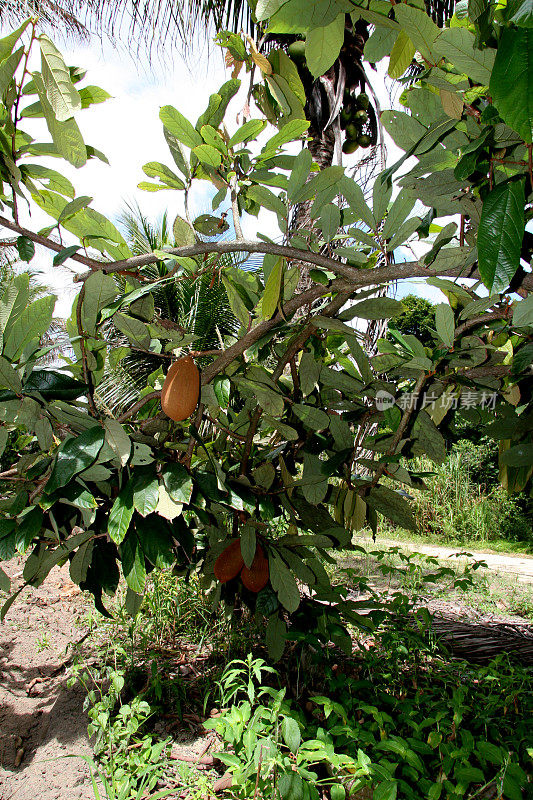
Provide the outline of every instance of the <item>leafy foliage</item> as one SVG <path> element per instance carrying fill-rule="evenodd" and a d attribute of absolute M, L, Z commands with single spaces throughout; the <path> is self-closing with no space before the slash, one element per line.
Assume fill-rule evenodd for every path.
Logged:
<path fill-rule="evenodd" d="M 229 605 L 242 600 L 264 619 L 271 655 L 281 658 L 290 617 L 301 611 L 300 584 L 308 586 L 316 603 L 329 602 L 347 648 L 346 622 L 358 609 L 340 588 L 333 589 L 324 566 L 333 551 L 351 546 L 352 534 L 368 524 L 375 532 L 379 514 L 406 528 L 415 525 L 406 489 L 422 479 L 399 463 L 402 456 L 425 455 L 438 465 L 445 457 L 442 421 L 479 413 L 486 434 L 499 441 L 501 481 L 510 492 L 531 491 L 533 470 L 531 375 L 533 317 L 530 298 L 514 299 L 514 288 L 526 296 L 533 289 L 531 274 L 519 270 L 531 208 L 530 144 L 523 128 L 494 102 L 489 87 L 503 44 L 518 30 L 501 9 L 487 21 L 476 15 L 441 30 L 420 8 L 402 3 L 394 11 L 354 7 L 351 21 L 370 20 L 384 41 L 374 49 L 386 59 L 401 34 L 402 54 L 407 36 L 421 70 L 401 95 L 405 111 L 383 111 L 382 121 L 405 155 L 376 179 L 370 199 L 339 164 L 319 170 L 309 154 L 292 154 L 308 134 L 309 122 L 301 112 L 301 91 L 288 56 L 263 57 L 252 40 L 227 33 L 218 36 L 234 75 L 213 95 L 196 123 L 169 105 L 160 114 L 173 167 L 151 161 L 144 170 L 155 182 L 143 188 L 183 192 L 187 209 L 191 188 L 204 180 L 216 189 L 210 214 L 178 216 L 156 236 L 147 221 L 130 224 L 131 242 L 58 172 L 29 162 L 51 154 L 81 168 L 88 158 L 106 158 L 84 143 L 78 122 L 89 94 L 58 56 L 50 68 L 51 45 L 38 34 L 35 22 L 0 43 L 5 110 L 0 148 L 5 209 L 12 210 L 18 196 L 31 200 L 53 219 L 41 237 L 57 253 L 52 230 L 76 243 L 57 255 L 83 263 L 89 269 L 67 326 L 74 356 L 51 378 L 40 373 L 41 339 L 52 319 L 54 298 L 29 299 L 27 283 L 17 277 L 1 288 L 0 421 L 25 444 L 11 463 L 1 510 L 0 555 L 25 554 L 25 581 L 38 585 L 56 564 L 69 559 L 74 580 L 94 595 L 97 608 L 107 614 L 103 599 L 117 590 L 120 563 L 132 598 L 143 593 L 148 573 L 163 565 L 201 573 L 204 586 Z M 398 300 L 374 296 L 374 288 L 402 278 L 424 278 L 447 299 L 435 309 L 435 325 L 426 341 L 395 328 L 370 359 L 357 320 L 395 318 L 405 309 Z M 259 6 L 274 29 L 309 34 L 314 57 L 321 66 L 335 56 L 345 5 L 319 1 L 304 15 L 300 0 Z M 191 420 L 175 424 L 158 411 L 166 365 L 184 352 L 195 353 L 202 369 L 200 402 Z M 232 541 L 242 542 L 241 553 L 252 571 L 256 550 L 268 559 L 268 583 L 256 593 L 237 577 L 220 584 L 214 577 L 214 562 Z M 229 104 L 239 88 L 238 70 L 256 65 L 251 89 L 263 114 L 230 134 L 223 124 Z M 126 377 L 138 357 L 136 401 L 122 412 L 103 400 L 106 377 L 120 365 Z M 264 208 L 275 214 L 283 246 L 262 235 L 253 243 L 242 239 L 240 217 L 245 213 L 259 216 Z M 52 142 L 35 142 L 19 127 L 35 96 Z M 29 76 L 18 64 L 38 42 L 48 67 Z M 306 203 L 317 230 L 291 231 L 289 221 L 297 205 Z M 395 252 L 423 241 L 425 254 L 414 262 L 394 261 Z M 262 270 L 242 270 L 228 254 L 244 259 L 251 253 L 263 255 Z M 311 267 L 309 288 L 299 293 L 300 264 Z M 214 234 L 228 229 L 228 202 L 236 239 L 220 241 Z M 492 295 L 459 281 L 464 276 L 484 281 Z M 428 209 L 422 217 L 412 213 L 416 198 Z M 267 88 L 275 98 L 275 108 L 263 102 Z M 408 59 L 394 58 L 395 75 Z"/>

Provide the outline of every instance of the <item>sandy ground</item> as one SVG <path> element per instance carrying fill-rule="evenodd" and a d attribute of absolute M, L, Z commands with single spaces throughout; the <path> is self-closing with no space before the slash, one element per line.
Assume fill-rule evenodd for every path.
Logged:
<path fill-rule="evenodd" d="M 80 690 L 68 690 L 63 665 L 68 657 L 68 645 L 84 634 L 83 620 L 87 607 L 78 590 L 71 582 L 66 569 L 52 571 L 40 589 L 25 589 L 12 607 L 0 629 L 0 800 L 85 800 L 94 796 L 87 782 L 88 768 L 81 758 L 64 758 L 67 754 L 91 756 L 91 751 L 87 737 L 87 719 L 82 709 L 83 696 Z M 21 564 L 13 561 L 6 568 L 12 579 L 12 588 L 19 586 Z"/>
<path fill-rule="evenodd" d="M 80 639 L 87 630 L 87 614 L 90 606 L 70 580 L 67 569 L 54 570 L 39 589 L 26 588 L 12 607 L 0 629 L 0 800 L 92 800 L 94 796 L 89 780 L 87 764 L 78 756 L 91 756 L 91 748 L 87 736 L 87 718 L 82 708 L 83 695 L 80 689 L 67 689 L 65 665 L 70 655 L 69 644 Z M 533 561 L 532 557 L 474 552 L 469 550 L 474 558 L 486 561 L 490 569 L 522 583 L 533 585 Z M 425 545 L 400 543 L 403 550 L 414 550 L 446 559 L 458 549 Z M 189 735 L 189 742 L 176 742 L 173 749 L 178 760 L 182 754 L 199 755 L 202 749 L 202 740 Z M 21 584 L 21 563 L 15 561 L 3 566 L 12 578 L 14 588 Z M 380 548 L 399 543 L 380 539 L 376 545 Z"/>
<path fill-rule="evenodd" d="M 438 545 L 414 543 L 385 539 L 378 537 L 374 545 L 371 538 L 363 539 L 357 542 L 368 549 L 383 549 L 393 546 L 399 546 L 404 552 L 418 552 L 444 560 L 449 559 L 454 563 L 463 563 L 467 560 L 474 560 L 485 561 L 489 570 L 500 574 L 507 579 L 516 579 L 517 583 L 533 585 L 533 556 L 495 553 L 473 550 L 468 547 L 446 547 Z M 455 553 L 464 552 L 468 553 L 470 557 L 455 557 Z"/>

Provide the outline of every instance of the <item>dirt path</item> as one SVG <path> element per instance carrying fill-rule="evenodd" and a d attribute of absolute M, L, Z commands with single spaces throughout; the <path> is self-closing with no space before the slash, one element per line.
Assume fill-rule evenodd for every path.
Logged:
<path fill-rule="evenodd" d="M 473 550 L 468 547 L 447 547 L 436 545 L 386 539 L 379 537 L 375 543 L 369 538 L 357 542 L 370 549 L 381 549 L 396 546 L 407 552 L 418 552 L 441 559 L 450 559 L 454 562 L 475 561 L 485 561 L 489 570 L 499 573 L 507 578 L 514 578 L 519 583 L 533 585 L 533 556 L 495 553 Z M 469 553 L 468 557 L 455 558 L 454 554 L 462 552 Z"/>
<path fill-rule="evenodd" d="M 65 670 L 61 668 L 67 656 L 66 647 L 84 633 L 83 620 L 87 607 L 76 587 L 71 583 L 66 569 L 53 571 L 40 589 L 25 589 L 12 607 L 0 629 L 0 800 L 88 800 L 94 796 L 88 782 L 88 768 L 81 758 L 63 758 L 68 754 L 91 756 L 91 750 L 87 737 L 87 719 L 82 709 L 83 695 L 79 690 L 69 690 L 66 686 Z M 20 583 L 21 565 L 11 561 L 6 570 L 10 574 L 14 590 Z"/>

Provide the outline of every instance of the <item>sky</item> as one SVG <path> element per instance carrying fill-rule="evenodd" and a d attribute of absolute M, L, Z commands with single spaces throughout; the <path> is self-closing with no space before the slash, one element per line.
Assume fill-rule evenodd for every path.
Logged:
<path fill-rule="evenodd" d="M 229 77 L 219 48 L 196 38 L 187 61 L 176 52 L 164 65 L 156 60 L 150 65 L 144 55 L 136 59 L 125 50 L 94 38 L 89 44 L 81 45 L 56 41 L 68 64 L 88 70 L 81 85 L 96 85 L 106 90 L 112 98 L 82 111 L 76 116 L 85 141 L 105 153 L 111 165 L 92 159 L 78 171 L 63 161 L 49 160 L 50 166 L 63 172 L 74 184 L 78 196 L 87 195 L 93 198 L 92 206 L 115 222 L 127 204 L 139 203 L 144 213 L 153 220 L 167 209 L 171 222 L 175 214 L 183 212 L 182 193 L 173 191 L 146 192 L 136 188 L 139 182 L 146 179 L 141 167 L 149 161 L 160 161 L 173 168 L 173 163 L 164 138 L 158 111 L 162 105 L 173 105 L 193 121 L 204 111 L 210 95 Z M 79 285 L 72 282 L 74 262 L 62 268 L 52 267 L 50 253 L 39 247 L 33 265 L 43 272 L 43 278 L 57 295 L 56 316 L 67 317 Z M 209 213 L 212 190 L 207 182 L 200 182 L 190 201 L 194 213 Z M 439 291 L 420 284 L 404 284 L 398 291 L 398 297 L 413 291 L 435 301 L 443 298 Z M 226 119 L 228 126 L 242 124 L 236 119 L 242 110 L 244 95 L 242 89 L 230 105 Z M 21 220 L 35 230 L 50 223 L 50 218 L 34 206 L 31 218 L 26 213 Z M 44 142 L 50 138 L 42 120 L 27 120 L 24 128 Z M 372 73 L 372 80 L 384 109 L 389 106 L 389 100 L 382 74 Z M 268 213 L 261 229 L 264 234 L 275 236 L 277 229 L 274 216 Z M 244 234 L 254 239 L 258 227 L 256 219 L 248 217 L 243 222 Z M 401 154 L 389 137 L 387 144 L 390 163 Z"/>

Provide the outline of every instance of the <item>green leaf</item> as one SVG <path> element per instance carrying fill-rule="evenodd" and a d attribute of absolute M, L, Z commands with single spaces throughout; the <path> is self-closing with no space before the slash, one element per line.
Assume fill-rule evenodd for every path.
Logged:
<path fill-rule="evenodd" d="M 306 183 L 312 166 L 312 156 L 308 148 L 303 148 L 294 161 L 293 167 L 288 179 L 287 190 L 287 195 L 290 202 L 294 202 L 295 198 L 302 189 Z"/>
<path fill-rule="evenodd" d="M 455 320 L 453 311 L 449 305 L 445 303 L 436 305 L 435 310 L 435 318 L 437 334 L 445 345 L 450 348 L 453 347 L 455 330 Z"/>
<path fill-rule="evenodd" d="M 398 79 L 402 77 L 410 65 L 415 54 L 416 50 L 414 45 L 403 28 L 397 37 L 390 53 L 388 72 L 389 76 L 394 79 Z"/>
<path fill-rule="evenodd" d="M 402 3 L 394 11 L 396 19 L 402 28 L 409 37 L 419 53 L 423 56 L 425 60 L 435 65 L 438 60 L 438 55 L 435 51 L 435 42 L 440 32 L 439 28 L 430 18 L 426 12 Z"/>
<path fill-rule="evenodd" d="M 117 496 L 109 513 L 107 531 L 112 541 L 118 545 L 124 540 L 132 518 L 134 509 L 133 496 L 133 482 L 130 480 L 122 489 Z"/>
<path fill-rule="evenodd" d="M 98 318 L 100 311 L 116 298 L 119 290 L 115 281 L 110 275 L 106 275 L 103 270 L 96 270 L 91 273 L 84 283 L 85 288 L 84 293 L 81 312 L 82 325 L 84 332 L 92 336 L 96 336 Z"/>
<path fill-rule="evenodd" d="M 201 144 L 195 147 L 192 151 L 201 163 L 216 170 L 219 168 L 222 162 L 222 156 L 218 149 L 207 144 Z"/>
<path fill-rule="evenodd" d="M 104 429 L 97 425 L 90 428 L 76 438 L 72 437 L 63 442 L 58 451 L 50 477 L 46 485 L 46 493 L 50 494 L 60 488 L 67 485 L 73 477 L 91 466 L 96 460 L 104 443 L 105 435 Z"/>
<path fill-rule="evenodd" d="M 194 231 L 187 221 L 180 216 L 177 215 L 173 224 L 173 233 L 176 245 L 179 247 L 194 244 L 195 240 L 195 236 Z"/>
<path fill-rule="evenodd" d="M 339 190 L 347 201 L 350 209 L 358 219 L 359 219 L 372 230 L 376 230 L 376 222 L 373 215 L 364 198 L 363 192 L 360 186 L 351 178 L 344 176 L 339 180 Z"/>
<path fill-rule="evenodd" d="M 515 304 L 514 308 L 512 321 L 514 326 L 523 327 L 533 326 L 533 295 L 530 294 L 528 297 Z"/>
<path fill-rule="evenodd" d="M 158 478 L 151 467 L 136 469 L 133 478 L 133 504 L 138 513 L 143 517 L 153 513 L 158 505 L 159 495 L 159 483 Z"/>
<path fill-rule="evenodd" d="M 416 522 L 408 503 L 403 497 L 396 492 L 383 486 L 375 486 L 365 498 L 365 502 L 389 519 L 396 523 L 405 529 L 415 531 L 417 530 Z"/>
<path fill-rule="evenodd" d="M 445 440 L 426 411 L 423 410 L 418 413 L 413 429 L 413 435 L 415 439 L 413 450 L 416 455 L 420 455 L 420 451 L 425 454 L 436 463 L 440 464 L 444 462 L 446 458 L 446 449 Z"/>
<path fill-rule="evenodd" d="M 507 181 L 496 186 L 485 198 L 481 215 L 477 240 L 479 261 L 479 271 L 484 284 L 492 292 L 498 292 L 506 289 L 519 266 L 521 247 L 524 231 L 524 202 L 525 180 Z"/>
<path fill-rule="evenodd" d="M 112 97 L 109 93 L 100 87 L 91 85 L 79 89 L 79 94 L 81 101 L 81 108 L 83 109 L 95 104 L 99 104 Z"/>
<path fill-rule="evenodd" d="M 284 716 L 282 721 L 281 728 L 282 737 L 285 743 L 292 753 L 296 754 L 301 744 L 301 737 L 300 728 L 297 721 L 291 717 Z"/>
<path fill-rule="evenodd" d="M 353 313 L 354 317 L 371 320 L 376 319 L 381 319 L 394 317 L 400 315 L 404 310 L 404 306 L 400 301 L 387 297 L 369 298 L 357 303 L 350 309 Z"/>
<path fill-rule="evenodd" d="M 340 13 L 329 25 L 313 28 L 308 31 L 305 42 L 305 53 L 307 66 L 315 79 L 326 73 L 338 57 L 342 45 L 344 40 L 345 26 L 344 18 Z"/>
<path fill-rule="evenodd" d="M 328 489 L 328 483 L 327 476 L 322 472 L 323 463 L 318 456 L 308 453 L 304 453 L 303 460 L 304 465 L 301 483 L 302 494 L 307 502 L 313 505 L 317 505 L 325 499 Z"/>
<path fill-rule="evenodd" d="M 63 122 L 72 117 L 81 107 L 81 97 L 71 80 L 70 73 L 61 54 L 52 42 L 44 33 L 39 36 L 41 54 L 41 64 L 42 76 L 48 100 L 56 118 L 59 122 Z"/>
<path fill-rule="evenodd" d="M 156 567 L 163 568 L 172 566 L 175 562 L 175 557 L 172 551 L 173 542 L 169 527 L 162 521 L 161 517 L 157 515 L 152 516 L 144 519 L 136 517 L 135 525 L 140 544 L 146 558 Z"/>
<path fill-rule="evenodd" d="M 399 228 L 409 215 L 415 204 L 416 198 L 410 190 L 402 189 L 395 199 L 390 209 L 388 210 L 381 235 L 387 240 L 397 233 Z"/>
<path fill-rule="evenodd" d="M 85 581 L 87 577 L 87 573 L 92 560 L 94 544 L 94 540 L 89 540 L 80 546 L 74 555 L 70 563 L 69 572 L 71 580 L 77 585 L 79 585 Z"/>
<path fill-rule="evenodd" d="M 119 312 L 113 316 L 113 321 L 116 327 L 134 344 L 145 350 L 149 347 L 151 339 L 147 325 L 139 320 Z"/>
<path fill-rule="evenodd" d="M 300 595 L 297 583 L 293 575 L 280 557 L 275 552 L 269 551 L 269 563 L 270 581 L 274 590 L 277 594 L 281 604 L 289 613 L 293 613 L 298 607 L 300 603 Z"/>
<path fill-rule="evenodd" d="M 185 504 L 189 503 L 191 498 L 193 486 L 191 477 L 185 468 L 179 464 L 168 464 L 164 467 L 162 475 L 165 486 L 172 500 Z"/>
<path fill-rule="evenodd" d="M 4 61 L 12 52 L 15 45 L 30 23 L 32 17 L 28 17 L 19 28 L 12 32 L 7 36 L 1 39 L 0 40 L 0 61 Z"/>
<path fill-rule="evenodd" d="M 65 401 L 74 400 L 87 392 L 87 385 L 83 382 L 77 380 L 66 374 L 49 369 L 33 369 L 24 384 L 23 391 L 25 395 L 34 392 L 38 392 L 46 400 L 61 400 Z"/>
<path fill-rule="evenodd" d="M 533 444 L 522 443 L 524 444 L 515 445 L 504 451 L 500 459 L 503 464 L 514 467 L 526 467 L 533 464 Z"/>
<path fill-rule="evenodd" d="M 159 116 L 165 128 L 180 142 L 189 148 L 193 148 L 202 145 L 203 141 L 200 135 L 189 121 L 176 109 L 171 106 L 165 106 L 160 109 Z"/>
<path fill-rule="evenodd" d="M 106 436 L 106 442 L 111 448 L 122 466 L 125 466 L 129 458 L 131 451 L 131 441 L 123 427 L 118 421 L 111 419 L 106 419 L 104 425 Z"/>
<path fill-rule="evenodd" d="M 284 259 L 279 258 L 270 272 L 261 300 L 261 315 L 263 319 L 270 319 L 275 312 L 279 302 L 282 284 L 283 275 Z"/>
<path fill-rule="evenodd" d="M 338 232 L 340 225 L 340 210 L 338 206 L 329 202 L 322 208 L 320 217 L 318 221 L 318 226 L 322 232 L 325 241 L 329 243 Z"/>
<path fill-rule="evenodd" d="M 524 28 L 516 29 L 505 28 L 501 36 L 489 86 L 493 102 L 504 122 L 516 131 L 530 145 L 533 140 L 533 66 L 531 55 L 533 48 L 533 30 Z"/>
<path fill-rule="evenodd" d="M 72 117 L 63 121 L 57 119 L 46 95 L 46 91 L 42 77 L 40 73 L 34 72 L 33 77 L 45 117 L 47 126 L 58 154 L 64 158 L 75 167 L 79 168 L 87 162 L 87 149 L 76 121 Z"/>
<path fill-rule="evenodd" d="M 300 419 L 306 428 L 317 431 L 324 430 L 329 426 L 330 418 L 326 412 L 314 406 L 302 404 L 295 404 L 292 408 L 293 413 Z"/>
<path fill-rule="evenodd" d="M 241 553 L 246 567 L 250 568 L 256 553 L 256 548 L 257 544 L 256 537 L 256 532 L 253 525 L 246 525 L 242 527 L 240 534 L 240 543 Z"/>
<path fill-rule="evenodd" d="M 396 800 L 398 784 L 396 780 L 386 780 L 376 785 L 372 796 L 372 800 Z"/>
<path fill-rule="evenodd" d="M 179 190 L 185 189 L 185 185 L 182 180 L 165 165 L 159 162 L 149 162 L 143 166 L 143 172 L 149 177 L 156 177 L 160 179 L 162 183 L 171 188 Z"/>
<path fill-rule="evenodd" d="M 306 396 L 310 394 L 317 385 L 320 374 L 321 365 L 310 352 L 303 352 L 300 361 L 299 370 L 300 388 L 303 395 Z"/>
<path fill-rule="evenodd" d="M 231 386 L 229 378 L 222 376 L 218 376 L 213 383 L 214 392 L 218 403 L 221 408 L 227 408 L 229 404 L 231 390 Z"/>
<path fill-rule="evenodd" d="M 247 142 L 256 138 L 265 128 L 267 124 L 266 120 L 252 119 L 254 120 L 249 120 L 245 123 L 233 134 L 228 143 L 228 147 L 233 147 L 238 144 Z"/>
<path fill-rule="evenodd" d="M 441 32 L 435 44 L 436 51 L 448 60 L 460 71 L 473 80 L 484 86 L 488 85 L 494 64 L 496 52 L 493 48 L 477 48 L 474 34 L 462 27 L 452 27 Z"/>
<path fill-rule="evenodd" d="M 81 210 L 87 207 L 91 203 L 93 198 L 88 196 L 80 196 L 65 205 L 58 217 L 58 222 L 62 223 L 71 218 Z"/>
<path fill-rule="evenodd" d="M 190 170 L 183 147 L 179 141 L 164 127 L 164 136 L 175 164 L 185 177 L 190 177 Z"/>
<path fill-rule="evenodd" d="M 54 296 L 45 296 L 32 303 L 24 309 L 14 324 L 8 326 L 4 335 L 4 356 L 13 361 L 18 360 L 26 348 L 32 341 L 37 340 L 47 331 L 51 323 L 56 299 Z"/>
<path fill-rule="evenodd" d="M 509 11 L 514 12 L 509 21 L 520 27 L 529 28 L 533 28 L 533 0 L 517 0 L 513 3 L 508 3 L 507 7 Z"/>
<path fill-rule="evenodd" d="M 121 549 L 121 556 L 123 573 L 127 584 L 130 589 L 138 594 L 143 594 L 146 583 L 146 571 L 144 555 L 137 535 L 135 531 L 131 530 L 122 542 Z"/>
<path fill-rule="evenodd" d="M 280 198 L 269 189 L 267 187 L 259 185 L 253 185 L 248 188 L 246 193 L 248 198 L 258 203 L 260 206 L 272 211 L 284 219 L 287 215 L 287 208 Z"/>
<path fill-rule="evenodd" d="M 0 356 L 0 387 L 9 389 L 19 396 L 22 392 L 22 383 L 18 374 L 15 370 L 11 363 L 4 358 Z"/>
<path fill-rule="evenodd" d="M 59 266 L 65 262 L 69 258 L 80 250 L 80 246 L 76 245 L 73 245 L 63 249 L 54 256 L 53 261 L 53 266 Z"/>
<path fill-rule="evenodd" d="M 0 590 L 5 592 L 9 592 L 11 587 L 10 580 L 9 576 L 5 572 L 0 566 Z"/>
<path fill-rule="evenodd" d="M 0 63 L 0 96 L 4 95 L 8 88 L 13 78 L 24 52 L 24 48 L 23 46 Z"/>
<path fill-rule="evenodd" d="M 301 138 L 308 128 L 310 123 L 306 120 L 295 119 L 285 124 L 278 133 L 273 136 L 265 145 L 262 150 L 263 157 L 271 157 L 275 151 L 287 143 Z"/>

